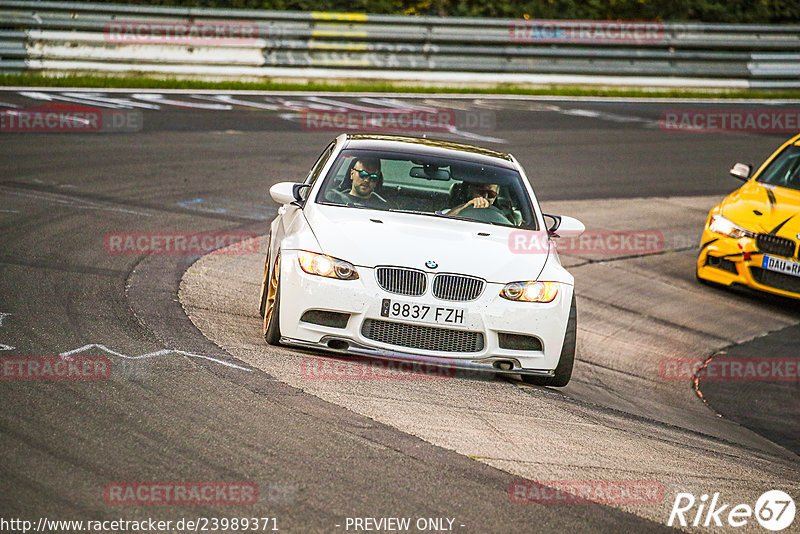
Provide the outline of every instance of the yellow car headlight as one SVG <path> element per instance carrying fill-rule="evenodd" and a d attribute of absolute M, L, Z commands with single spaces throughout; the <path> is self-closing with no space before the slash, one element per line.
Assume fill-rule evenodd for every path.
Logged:
<path fill-rule="evenodd" d="M 358 279 L 358 275 L 354 266 L 348 262 L 322 254 L 305 251 L 299 251 L 298 258 L 301 269 L 306 273 L 326 277 L 344 280 L 351 280 Z"/>
<path fill-rule="evenodd" d="M 514 301 L 518 301 L 548 303 L 553 301 L 556 297 L 558 293 L 558 283 L 551 282 L 527 281 L 525 282 L 514 282 L 507 284 L 500 293 L 500 297 Z"/>
<path fill-rule="evenodd" d="M 741 227 L 721 215 L 712 215 L 709 228 L 712 232 L 736 239 L 739 239 L 743 237 L 755 238 L 755 233 Z"/>

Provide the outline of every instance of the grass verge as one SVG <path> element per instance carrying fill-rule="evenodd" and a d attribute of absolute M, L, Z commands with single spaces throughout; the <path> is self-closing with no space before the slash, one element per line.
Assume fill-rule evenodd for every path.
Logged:
<path fill-rule="evenodd" d="M 211 81 L 133 76 L 90 76 L 86 75 L 48 76 L 33 74 L 0 74 L 0 86 L 50 87 L 145 89 L 283 91 L 317 91 L 349 93 L 354 92 L 385 92 L 424 93 L 530 95 L 571 97 L 576 96 L 685 98 L 762 99 L 800 99 L 800 90 L 678 90 L 657 88 L 641 89 L 577 86 L 525 87 L 500 85 L 493 87 L 450 87 L 397 85 L 385 83 L 278 83 L 267 81 Z"/>

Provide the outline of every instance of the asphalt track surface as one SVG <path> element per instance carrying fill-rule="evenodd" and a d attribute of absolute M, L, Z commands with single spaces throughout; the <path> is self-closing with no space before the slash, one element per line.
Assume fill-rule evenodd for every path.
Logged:
<path fill-rule="evenodd" d="M 138 133 L 0 134 L 0 342 L 3 356 L 53 356 L 88 347 L 82 354 L 108 355 L 114 366 L 110 379 L 98 381 L 0 381 L 0 517 L 86 520 L 201 517 L 274 517 L 285 532 L 343 532 L 346 517 L 406 517 L 455 518 L 454 530 L 462 532 L 563 531 L 656 531 L 664 529 L 675 492 L 671 485 L 657 517 L 603 504 L 564 505 L 514 504 L 507 491 L 518 476 L 292 386 L 211 342 L 189 319 L 178 297 L 180 280 L 198 257 L 167 255 L 119 255 L 106 253 L 103 237 L 110 232 L 243 230 L 263 234 L 277 207 L 266 196 L 271 183 L 301 178 L 334 133 L 305 130 L 290 114 L 306 96 L 249 95 L 242 99 L 276 106 L 274 110 L 234 104 L 228 109 L 202 109 L 162 103 L 155 109 L 141 108 L 144 128 Z M 512 151 L 527 169 L 542 202 L 594 200 L 599 208 L 616 198 L 723 196 L 737 185 L 725 172 L 736 161 L 758 163 L 790 134 L 706 134 L 665 132 L 657 124 L 663 110 L 695 105 L 686 103 L 463 99 L 420 98 L 414 104 L 490 113 L 494 126 L 438 136 Z M 743 391 L 709 393 L 713 409 L 775 440 L 776 445 L 745 428 L 723 427 L 730 435 L 705 435 L 694 415 L 671 414 L 657 438 L 667 443 L 677 439 L 713 455 L 716 440 L 723 456 L 764 472 L 764 481 L 782 480 L 796 499 L 800 482 L 795 426 L 753 416 L 747 406 L 762 386 L 756 383 Z M 124 481 L 251 481 L 260 487 L 259 503 L 248 506 L 120 506 L 107 503 L 102 494 L 106 484 Z M 569 408 L 578 402 L 593 418 L 603 414 L 621 418 L 619 424 L 656 420 L 657 405 L 643 408 L 645 416 L 610 397 L 647 400 L 648 390 L 600 391 L 580 385 L 566 396 L 540 388 L 519 389 L 523 405 Z M 746 294 L 713 292 L 715 302 L 731 300 L 768 323 L 772 313 L 782 318 L 769 331 L 800 322 L 796 304 Z M 2 109 L 23 109 L 43 103 L 13 90 L 0 92 Z M 651 451 L 640 451 L 655 480 L 669 463 Z M 761 350 L 778 351 L 786 332 L 761 340 Z M 797 401 L 797 382 L 783 385 L 785 398 Z M 752 499 L 773 487 L 753 479 Z M 208 102 L 189 95 L 168 96 L 182 103 Z M 725 327 L 750 321 L 745 315 L 722 320 Z M 661 220 L 665 235 L 681 221 Z M 566 467 L 579 461 L 565 452 L 560 459 Z M 357 106 L 360 99 L 325 96 Z M 254 308 L 242 312 L 243 320 L 253 321 Z M 773 432 L 780 425 L 788 439 Z M 783 343 L 789 353 L 797 346 Z"/>

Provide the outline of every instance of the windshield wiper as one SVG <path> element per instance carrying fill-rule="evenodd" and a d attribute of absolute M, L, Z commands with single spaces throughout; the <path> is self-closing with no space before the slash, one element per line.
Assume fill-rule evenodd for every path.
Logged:
<path fill-rule="evenodd" d="M 350 202 L 349 202 L 343 206 L 350 208 L 365 209 L 376 209 L 365 204 Z M 343 204 L 334 204 L 340 206 Z"/>
<path fill-rule="evenodd" d="M 439 212 L 430 212 L 417 210 L 395 209 L 389 209 L 388 211 L 392 212 L 414 214 L 432 216 L 465 221 L 477 223 L 488 224 L 496 226 L 516 228 L 516 226 L 512 223 L 507 224 L 498 222 L 488 221 L 484 221 L 476 219 Z"/>
<path fill-rule="evenodd" d="M 417 214 L 421 215 L 440 216 L 447 216 L 441 213 L 424 211 L 418 210 L 414 210 L 400 209 L 392 208 L 387 211 L 400 213 Z"/>
<path fill-rule="evenodd" d="M 508 224 L 497 222 L 490 221 L 486 221 L 455 215 L 444 214 L 441 216 L 447 217 L 453 219 L 483 224 L 487 224 L 504 227 L 516 227 L 512 224 Z"/>

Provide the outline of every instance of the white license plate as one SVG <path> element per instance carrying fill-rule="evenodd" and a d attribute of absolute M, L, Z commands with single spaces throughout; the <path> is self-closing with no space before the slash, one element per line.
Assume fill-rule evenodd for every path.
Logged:
<path fill-rule="evenodd" d="M 466 309 L 449 307 L 437 306 L 404 301 L 400 301 L 389 299 L 382 299 L 381 316 L 388 318 L 428 323 L 432 324 L 456 326 L 464 326 L 466 317 Z"/>
<path fill-rule="evenodd" d="M 763 268 L 769 270 L 800 277 L 800 263 L 764 255 L 762 265 Z"/>

